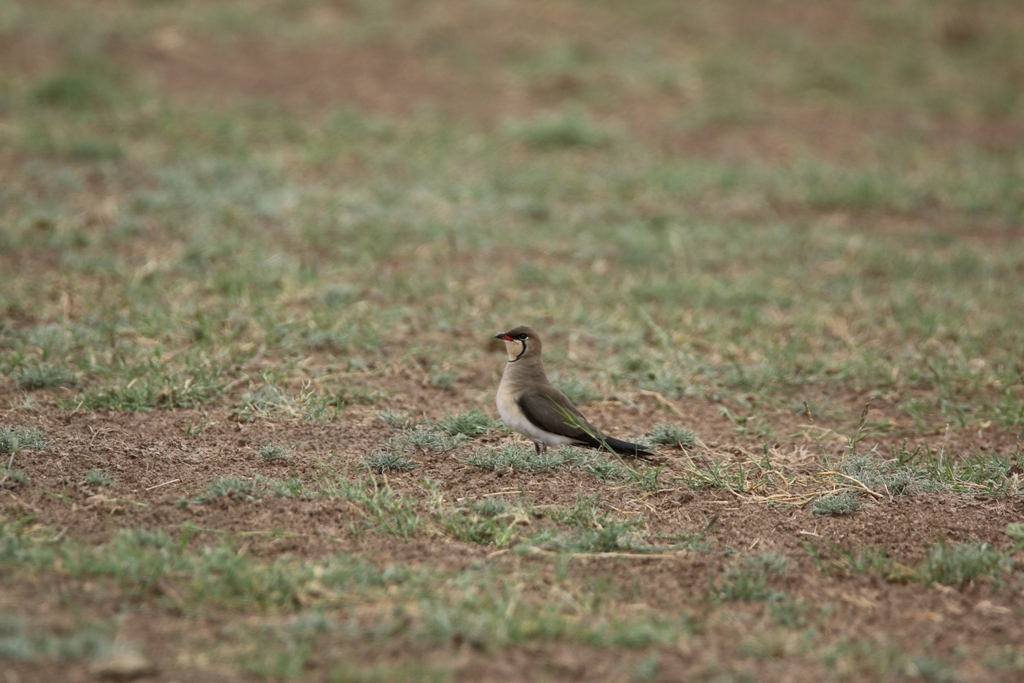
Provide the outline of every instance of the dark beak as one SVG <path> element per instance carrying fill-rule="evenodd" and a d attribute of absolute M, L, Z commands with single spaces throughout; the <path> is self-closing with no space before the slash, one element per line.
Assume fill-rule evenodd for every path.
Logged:
<path fill-rule="evenodd" d="M 505 333 L 500 333 L 496 335 L 495 334 L 495 339 L 501 340 L 504 341 L 511 341 L 512 339 L 510 336 Z"/>

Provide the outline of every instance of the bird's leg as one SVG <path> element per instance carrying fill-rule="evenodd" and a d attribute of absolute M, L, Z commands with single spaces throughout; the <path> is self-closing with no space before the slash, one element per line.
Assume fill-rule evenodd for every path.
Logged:
<path fill-rule="evenodd" d="M 535 441 L 534 443 L 536 450 L 537 454 L 540 455 L 542 451 L 541 448 L 541 442 L 539 442 Z"/>

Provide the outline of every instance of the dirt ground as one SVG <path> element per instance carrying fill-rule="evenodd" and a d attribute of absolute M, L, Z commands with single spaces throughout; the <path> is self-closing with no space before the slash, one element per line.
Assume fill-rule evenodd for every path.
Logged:
<path fill-rule="evenodd" d="M 694 27 L 679 16 L 656 27 L 619 10 L 563 4 L 479 3 L 457 0 L 405 8 L 396 29 L 371 39 L 352 42 L 330 39 L 331 31 L 351 21 L 355 3 L 312 4 L 293 19 L 314 29 L 321 38 L 307 42 L 274 40 L 262 35 L 225 37 L 209 30 L 171 24 L 147 33 L 116 33 L 109 36 L 106 54 L 138 76 L 138 80 L 173 101 L 212 106 L 247 100 L 265 102 L 312 116 L 342 107 L 374 115 L 402 118 L 433 109 L 452 119 L 493 128 L 505 122 L 555 111 L 576 100 L 599 76 L 590 71 L 579 77 L 555 68 L 547 77 L 519 78 L 507 65 L 518 56 L 564 43 L 585 56 L 618 49 L 641 37 L 664 61 L 691 58 L 701 50 Z M 952 116 L 926 121 L 905 113 L 845 112 L 839 107 L 773 105 L 749 120 L 691 127 L 679 125 L 679 117 L 699 97 L 691 83 L 653 85 L 623 81 L 607 84 L 614 94 L 588 106 L 596 115 L 670 155 L 721 160 L 794 159 L 811 156 L 862 162 L 875 152 L 869 142 L 876 131 L 890 136 L 900 132 L 951 151 L 967 144 L 997 150 L 1022 142 L 1024 123 L 1018 119 Z M 863 18 L 842 3 L 831 2 L 820 8 L 750 4 L 715 17 L 722 25 L 711 29 L 735 39 L 782 27 L 819 32 L 840 31 L 846 40 L 867 32 Z M 0 62 L 29 77 L 52 71 L 70 58 L 67 45 L 44 36 L 11 34 L 0 46 Z M 945 31 L 983 33 L 991 27 L 968 11 L 969 17 L 952 16 Z M 474 66 L 465 69 L 450 53 Z"/>
<path fill-rule="evenodd" d="M 23 518 L 88 544 L 101 544 L 122 528 L 195 526 L 229 532 L 282 531 L 269 541 L 255 536 L 242 551 L 263 559 L 356 553 L 379 565 L 402 562 L 456 572 L 483 562 L 511 570 L 524 563 L 549 561 L 443 539 L 400 540 L 390 536 L 345 532 L 361 513 L 341 500 L 266 498 L 252 502 L 221 499 L 205 505 L 178 506 L 218 476 L 315 477 L 327 461 L 352 464 L 394 432 L 376 417 L 385 408 L 434 419 L 480 406 L 490 413 L 502 357 L 498 348 L 489 362 L 462 369 L 456 392 L 446 392 L 408 375 L 374 379 L 390 398 L 375 405 L 349 407 L 323 427 L 285 420 L 235 421 L 228 412 L 245 387 L 208 409 L 118 413 L 62 410 L 47 392 L 35 392 L 39 407 L 25 412 L 12 378 L 0 378 L 1 423 L 41 429 L 53 444 L 49 450 L 20 454 L 16 465 L 31 477 L 32 486 L 0 489 L 0 508 L 6 518 Z M 874 641 L 896 648 L 928 646 L 930 655 L 956 662 L 961 680 L 1019 680 L 1019 671 L 989 669 L 981 657 L 1005 646 L 1020 657 L 1024 643 L 1024 592 L 1018 583 L 975 582 L 962 589 L 884 581 L 876 575 L 828 576 L 819 570 L 805 546 L 810 540 L 823 549 L 877 547 L 907 567 L 919 562 L 930 543 L 979 541 L 1005 547 L 1007 524 L 1024 521 L 1024 498 L 936 494 L 871 498 L 856 516 L 814 517 L 806 507 L 774 507 L 722 489 L 692 490 L 674 483 L 650 493 L 567 472 L 538 475 L 488 472 L 465 464 L 460 457 L 419 458 L 414 472 L 387 475 L 395 492 L 423 496 L 425 478 L 438 483 L 446 501 L 476 500 L 497 493 L 524 494 L 537 504 L 571 505 L 577 498 L 600 495 L 602 509 L 621 516 L 642 515 L 649 534 L 697 534 L 709 524 L 719 550 L 776 549 L 796 564 L 779 586 L 799 600 L 832 607 L 829 638 Z M 583 85 L 562 77 L 524 87 L 492 76 L 486 65 L 552 32 L 576 29 L 593 41 L 617 39 L 620 17 L 602 10 L 583 15 L 562 5 L 550 12 L 543 3 L 500 4 L 500 12 L 516 12 L 515 21 L 505 21 L 473 4 L 459 19 L 425 10 L 439 40 L 456 31 L 482 67 L 454 72 L 399 36 L 357 44 L 300 46 L 223 40 L 178 26 L 115 43 L 110 52 L 172 100 L 210 103 L 253 97 L 311 114 L 340 106 L 400 119 L 428 106 L 484 126 L 547 111 Z M 82 620 L 125 618 L 118 628 L 143 646 L 152 666 L 144 681 L 249 680 L 229 663 L 210 660 L 211 645 L 236 632 L 229 615 L 187 615 L 174 608 L 174 587 L 140 598 L 125 612 L 122 593 L 101 581 L 69 580 L 57 574 L 9 579 L 0 598 L 0 612 L 31 615 L 58 632 Z M 797 158 L 807 149 L 842 160 L 868 155 L 862 142 L 872 129 L 916 125 L 909 120 L 846 118 L 833 111 L 773 111 L 752 125 L 682 129 L 671 122 L 687 101 L 687 91 L 651 91 L 638 87 L 625 107 L 620 99 L 598 113 L 668 154 L 726 159 Z M 663 653 L 658 680 L 746 680 L 813 681 L 829 673 L 845 680 L 873 680 L 870 668 L 830 672 L 782 655 L 800 648 L 798 643 L 776 643 L 778 658 L 743 655 L 735 635 L 765 620 L 763 604 L 738 605 L 731 611 L 740 625 L 713 616 L 699 635 Z M 621 652 L 555 642 L 507 647 L 493 654 L 456 641 L 442 648 L 404 643 L 398 658 L 445 666 L 457 681 L 622 680 Z M 632 609 L 701 611 L 710 573 L 721 572 L 730 558 L 719 551 L 639 559 L 575 559 L 569 569 L 577 577 L 603 576 L 638 588 Z M 643 434 L 662 421 L 678 421 L 693 429 L 717 456 L 732 453 L 738 463 L 762 452 L 762 439 L 741 434 L 713 402 L 676 402 L 679 415 L 654 396 L 637 393 L 631 403 L 612 401 L 585 405 L 587 417 L 614 435 Z M 775 412 L 772 454 L 792 474 L 812 474 L 821 466 L 817 444 L 800 434 L 808 421 L 796 412 Z M 933 433 L 912 432 L 908 446 L 953 452 L 984 449 L 1006 456 L 1019 450 L 1017 436 L 991 429 L 968 433 L 937 428 Z M 1024 122 L 951 120 L 925 134 L 953 148 L 960 141 L 1000 146 L 1024 140 Z M 0 43 L 0 62 L 31 77 L 63 62 L 62 46 L 27 36 Z M 105 677 L 85 666 L 4 663 L 4 681 L 87 681 Z M 892 423 L 894 434 L 916 429 L 892 406 L 874 399 L 868 421 Z M 661 481 L 674 482 L 691 464 L 686 453 L 663 449 Z M 837 458 L 846 451 L 850 421 L 818 420 L 818 426 L 837 430 L 824 446 Z M 261 445 L 292 443 L 298 455 L 286 464 L 267 463 L 256 456 Z M 842 390 L 831 398 L 855 417 L 869 397 Z M 385 662 L 390 653 L 350 645 L 353 664 Z M 119 481 L 113 490 L 91 487 L 84 477 L 92 469 L 105 469 Z M 787 20 L 832 23 L 842 18 L 809 8 Z M 321 22 L 344 21 L 345 4 L 318 9 Z M 863 443 L 885 453 L 903 437 L 880 436 Z M 310 677 L 326 675 L 325 664 L 314 657 Z M 60 264 L 37 260 L 30 267 L 55 272 Z M 476 441 L 493 445 L 514 437 L 490 435 Z M 17 328 L 28 323 L 8 315 L 2 322 Z M 688 49 L 682 39 L 664 52 Z M 205 419 L 201 434 L 188 432 Z M 827 4 L 841 16 L 843 4 Z"/>
<path fill-rule="evenodd" d="M 91 544 L 107 541 L 118 529 L 198 527 L 242 534 L 274 530 L 273 541 L 251 535 L 241 551 L 262 560 L 354 553 L 382 566 L 398 562 L 458 572 L 483 562 L 513 570 L 527 562 L 549 562 L 442 539 L 401 540 L 388 535 L 350 535 L 347 526 L 361 521 L 359 510 L 343 501 L 266 498 L 251 503 L 224 498 L 205 505 L 178 506 L 214 478 L 227 475 L 314 478 L 326 460 L 351 463 L 394 431 L 376 419 L 376 406 L 352 407 L 323 427 L 263 420 L 253 423 L 234 422 L 224 409 L 208 410 L 205 429 L 195 438 L 186 434 L 204 416 L 189 410 L 125 413 L 43 410 L 24 415 L 9 410 L 4 421 L 40 428 L 55 444 L 51 450 L 18 458 L 34 484 L 26 490 L 4 490 L 4 512 Z M 1024 519 L 1024 502 L 1018 498 L 925 495 L 873 500 L 858 514 L 846 517 L 813 517 L 807 508 L 770 506 L 721 490 L 694 491 L 676 484 L 648 493 L 568 472 L 539 475 L 488 472 L 465 464 L 460 457 L 420 458 L 417 471 L 387 475 L 392 490 L 425 499 L 424 479 L 438 483 L 446 501 L 476 500 L 498 493 L 527 497 L 537 505 L 571 505 L 577 498 L 600 495 L 602 510 L 629 518 L 641 513 L 650 534 L 698 534 L 710 522 L 717 549 L 778 551 L 796 564 L 778 587 L 811 604 L 832 604 L 833 638 L 874 641 L 896 648 L 930 642 L 930 655 L 951 657 L 1024 642 L 1024 593 L 1018 587 L 979 582 L 962 589 L 888 582 L 875 575 L 829 576 L 820 572 L 804 545 L 811 540 L 829 557 L 829 543 L 846 550 L 877 547 L 906 567 L 922 561 L 924 548 L 940 539 L 955 542 L 979 541 L 1004 546 L 1006 525 Z M 453 670 L 454 680 L 618 680 L 622 654 L 584 646 L 550 644 L 506 648 L 497 656 L 455 642 L 443 649 L 425 646 L 417 659 Z M 181 662 L 181 652 L 203 651 L 238 627 L 225 615 L 185 616 L 175 611 L 176 590 L 171 586 L 145 598 L 119 628 L 144 645 L 155 671 L 146 680 L 235 680 L 239 674 L 205 661 Z M 682 553 L 668 558 L 572 561 L 571 572 L 582 579 L 597 575 L 636 587 L 635 610 L 700 610 L 709 577 L 727 565 L 728 553 Z M 0 600 L 0 609 L 13 613 L 32 612 L 59 630 L 83 618 L 116 618 L 125 597 L 109 584 L 48 578 L 17 580 Z M 661 659 L 661 680 L 711 679 L 722 673 L 720 662 L 736 656 L 737 625 L 711 617 L 702 634 Z M 589 404 L 587 411 L 596 423 L 621 425 L 638 434 L 665 420 L 665 408 L 655 398 L 638 396 L 635 407 L 615 403 Z M 453 396 L 408 380 L 396 380 L 388 407 L 438 420 L 452 407 Z M 741 461 L 761 444 L 734 436 L 731 424 L 709 405 L 682 405 L 711 449 L 728 443 Z M 811 680 L 822 673 L 781 657 L 767 662 L 751 658 L 739 668 L 758 680 Z M 94 680 L 89 671 L 34 665 L 7 668 L 8 680 Z M 806 444 L 787 443 L 775 455 L 794 473 L 818 467 L 816 453 Z M 256 456 L 259 445 L 282 442 L 296 445 L 299 455 L 287 464 L 266 463 Z M 683 473 L 685 457 L 679 451 L 662 450 L 663 482 Z M 119 482 L 113 491 L 87 485 L 85 473 L 97 468 L 111 472 Z M 987 680 L 992 670 L 966 662 L 958 667 L 965 680 Z M 762 604 L 737 606 L 748 628 L 764 619 Z M 352 663 L 387 661 L 387 652 L 351 650 Z M 495 374 L 482 366 L 472 383 L 483 393 Z M 840 672 L 846 680 L 871 680 L 870 668 Z M 487 436 L 477 440 L 483 445 L 514 437 Z M 0 399 L 10 406 L 14 395 L 6 388 Z M 781 654 L 798 645 L 777 642 Z M 846 446 L 837 439 L 834 455 L 840 456 Z M 1013 448 L 1007 439 L 991 447 Z M 62 607 L 73 600 L 74 616 Z"/>

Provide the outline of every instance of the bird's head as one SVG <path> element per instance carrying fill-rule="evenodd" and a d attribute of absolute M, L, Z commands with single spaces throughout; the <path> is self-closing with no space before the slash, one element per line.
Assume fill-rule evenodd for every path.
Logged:
<path fill-rule="evenodd" d="M 494 338 L 504 341 L 509 360 L 509 362 L 516 362 L 523 358 L 539 356 L 541 349 L 541 342 L 539 336 L 532 328 L 525 326 L 519 326 L 498 334 Z"/>

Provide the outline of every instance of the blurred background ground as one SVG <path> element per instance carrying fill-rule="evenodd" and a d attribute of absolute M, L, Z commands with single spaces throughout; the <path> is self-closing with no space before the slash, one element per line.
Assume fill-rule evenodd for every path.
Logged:
<path fill-rule="evenodd" d="M 0 652 L 9 681 L 146 676 L 154 680 L 680 680 L 1017 680 L 1024 669 L 1020 499 L 1024 282 L 1024 10 L 1015 2 L 559 2 L 509 1 L 9 2 L 0 3 L 0 383 L 3 518 Z M 590 418 L 616 436 L 664 438 L 658 463 L 622 463 L 573 454 L 538 463 L 489 417 L 504 355 L 492 334 L 523 322 L 543 330 L 549 369 Z"/>

